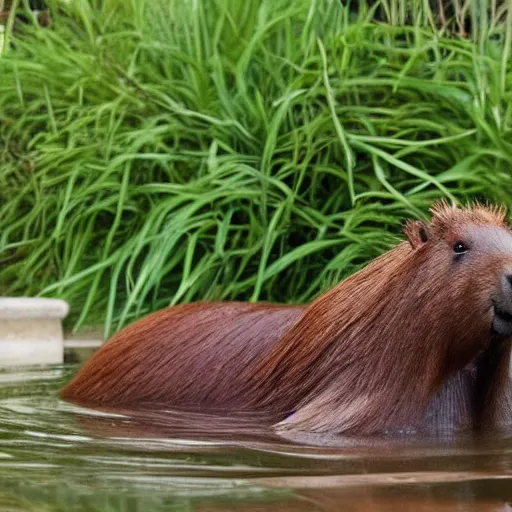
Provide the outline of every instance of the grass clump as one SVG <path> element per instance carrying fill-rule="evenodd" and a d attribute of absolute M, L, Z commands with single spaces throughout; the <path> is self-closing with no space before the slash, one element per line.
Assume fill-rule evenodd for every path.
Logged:
<path fill-rule="evenodd" d="M 335 0 L 248 0 L 240 3 L 229 0 L 130 0 L 85 0 L 54 8 L 51 29 L 30 25 L 13 39 L 13 46 L 0 60 L 0 294 L 59 296 L 71 302 L 73 326 L 102 321 L 107 333 L 148 312 L 178 302 L 211 299 L 306 301 L 388 248 L 395 241 L 404 216 L 423 216 L 429 203 L 438 198 L 484 199 L 511 204 L 512 176 L 510 25 L 489 22 L 484 38 L 460 38 L 422 20 L 402 26 L 375 22 L 375 8 L 354 9 Z"/>

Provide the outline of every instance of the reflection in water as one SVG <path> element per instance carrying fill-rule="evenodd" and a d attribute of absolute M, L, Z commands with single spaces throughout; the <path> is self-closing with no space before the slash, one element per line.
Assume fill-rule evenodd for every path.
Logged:
<path fill-rule="evenodd" d="M 116 510 L 138 512 L 171 510 L 196 511 L 396 511 L 512 511 L 512 437 L 503 436 L 478 439 L 468 436 L 439 439 L 418 439 L 412 436 L 375 440 L 338 439 L 303 435 L 295 439 L 277 437 L 260 425 L 268 424 L 269 417 L 239 414 L 228 417 L 183 411 L 92 410 L 59 401 L 56 392 L 73 370 L 68 366 L 0 373 L 0 510 L 21 511 Z"/>

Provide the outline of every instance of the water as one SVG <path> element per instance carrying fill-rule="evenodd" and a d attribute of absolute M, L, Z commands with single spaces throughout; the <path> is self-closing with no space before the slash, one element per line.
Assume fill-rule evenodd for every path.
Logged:
<path fill-rule="evenodd" d="M 399 440 L 382 440 L 371 445 L 311 436 L 293 440 L 277 438 L 261 427 L 261 418 L 214 418 L 203 415 L 176 411 L 136 413 L 127 411 L 103 412 L 89 410 L 60 401 L 56 392 L 77 368 L 69 365 L 62 367 L 49 367 L 0 372 L 0 510 L 5 511 L 211 511 L 381 511 L 512 511 L 512 435 L 478 440 L 461 436 L 455 439 L 420 440 L 405 436 Z"/>

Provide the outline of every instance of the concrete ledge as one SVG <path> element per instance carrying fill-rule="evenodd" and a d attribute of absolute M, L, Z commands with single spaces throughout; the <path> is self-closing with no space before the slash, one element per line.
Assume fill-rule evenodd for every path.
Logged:
<path fill-rule="evenodd" d="M 64 339 L 64 349 L 97 349 L 101 347 L 104 343 L 101 339 Z"/>
<path fill-rule="evenodd" d="M 33 318 L 56 319 L 61 320 L 66 317 L 69 311 L 69 306 L 67 302 L 57 299 L 22 297 L 0 297 L 0 319 L 12 319 Z"/>
<path fill-rule="evenodd" d="M 57 364 L 63 363 L 64 350 L 62 322 L 69 310 L 68 304 L 62 300 L 38 298 L 24 298 L 0 297 L 0 365 L 10 365 Z"/>

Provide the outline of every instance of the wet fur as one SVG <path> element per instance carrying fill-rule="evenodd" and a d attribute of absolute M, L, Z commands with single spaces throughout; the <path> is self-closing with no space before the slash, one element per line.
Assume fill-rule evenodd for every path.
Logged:
<path fill-rule="evenodd" d="M 220 411 L 229 408 L 240 410 L 247 409 L 248 405 L 240 391 L 249 379 L 250 372 L 261 356 L 262 352 L 268 351 L 302 313 L 304 307 L 230 302 L 183 304 L 156 312 L 127 327 L 116 335 L 88 360 L 74 380 L 62 392 L 60 396 L 78 401 L 102 405 L 139 403 L 152 406 L 168 404 L 179 406 L 207 408 Z"/>
<path fill-rule="evenodd" d="M 512 396 L 510 382 L 510 341 L 491 337 L 486 311 L 489 283 L 486 268 L 495 272 L 503 262 L 490 255 L 474 269 L 475 278 L 461 271 L 454 280 L 454 267 L 446 263 L 444 244 L 467 225 L 505 227 L 503 210 L 478 206 L 463 210 L 441 205 L 434 206 L 432 220 L 428 225 L 415 220 L 405 228 L 406 240 L 307 306 L 286 306 L 240 303 L 201 303 L 172 307 L 150 315 L 119 332 L 90 359 L 62 393 L 63 398 L 94 405 L 126 405 L 146 407 L 194 407 L 200 410 L 255 410 L 281 414 L 282 421 L 274 425 L 278 431 L 297 430 L 364 435 L 397 429 L 437 430 L 505 426 L 512 421 Z"/>

